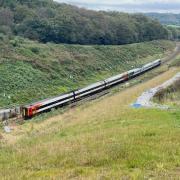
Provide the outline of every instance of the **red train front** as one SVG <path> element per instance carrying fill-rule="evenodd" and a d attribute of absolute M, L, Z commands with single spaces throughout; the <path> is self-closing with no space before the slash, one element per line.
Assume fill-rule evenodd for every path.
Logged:
<path fill-rule="evenodd" d="M 24 107 L 23 110 L 23 117 L 27 119 L 28 118 L 32 118 L 36 113 L 37 115 L 37 112 L 39 108 L 41 105 L 39 104 L 35 104 L 37 105 L 30 106 L 32 105 Z"/>

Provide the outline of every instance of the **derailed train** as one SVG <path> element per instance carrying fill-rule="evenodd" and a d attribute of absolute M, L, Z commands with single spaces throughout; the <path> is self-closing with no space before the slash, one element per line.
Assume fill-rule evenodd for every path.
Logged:
<path fill-rule="evenodd" d="M 31 118 L 35 115 L 52 109 L 53 108 L 61 107 L 89 96 L 97 93 L 104 90 L 116 85 L 122 83 L 142 74 L 156 67 L 161 65 L 161 60 L 159 59 L 147 64 L 140 68 L 133 69 L 124 73 L 114 76 L 103 81 L 98 82 L 90 85 L 84 88 L 71 92 L 52 98 L 44 100 L 22 107 L 23 118 L 27 119 Z"/>

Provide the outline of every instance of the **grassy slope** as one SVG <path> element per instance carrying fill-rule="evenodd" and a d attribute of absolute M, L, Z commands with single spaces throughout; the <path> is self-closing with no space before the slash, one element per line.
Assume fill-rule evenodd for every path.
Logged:
<path fill-rule="evenodd" d="M 157 102 L 162 104 L 166 104 L 167 105 L 176 107 L 176 105 L 179 109 L 180 107 L 180 80 L 175 83 L 175 84 L 168 88 L 163 90 L 156 95 L 155 100 Z"/>
<path fill-rule="evenodd" d="M 25 178 L 31 179 L 40 178 L 48 179 L 52 178 L 71 179 L 79 178 L 100 179 L 118 179 L 121 177 L 124 179 L 178 179 L 180 164 L 180 142 L 179 137 L 180 115 L 180 111 L 168 111 L 140 109 L 133 109 L 128 106 L 144 91 L 158 85 L 169 79 L 180 70 L 180 69 L 170 69 L 170 70 L 148 81 L 111 96 L 92 102 L 86 104 L 67 111 L 63 115 L 59 115 L 51 118 L 45 121 L 32 121 L 16 128 L 12 134 L 8 135 L 3 134 L 5 143 L 1 142 L 0 155 L 0 171 L 1 177 L 5 177 L 10 179 Z M 153 73 L 161 72 L 161 68 Z"/>
<path fill-rule="evenodd" d="M 154 98 L 154 101 L 157 103 L 168 105 L 168 106 L 176 108 L 180 108 L 180 80 L 179 80 L 173 84 L 173 85 L 166 89 L 162 89 L 159 93 L 158 92 Z M 176 60 L 170 65 L 173 66 L 180 67 L 180 56 L 176 58 Z"/>
<path fill-rule="evenodd" d="M 129 108 L 129 105 L 145 90 L 160 84 L 174 75 L 178 70 L 172 69 L 167 72 L 145 83 L 132 87 L 113 96 L 108 97 L 89 103 L 68 111 L 61 115 L 49 119 L 45 121 L 36 121 L 28 122 L 21 126 L 13 127 L 16 129 L 10 134 L 2 134 L 2 138 L 0 142 L 0 172 L 1 178 L 12 179 L 29 179 L 42 178 L 46 179 L 55 178 L 59 179 L 60 177 L 65 179 L 84 178 L 94 179 L 105 178 L 109 179 L 122 177 L 126 179 L 136 179 L 153 178 L 160 179 L 178 178 L 180 165 L 180 140 L 179 142 L 180 111 L 171 112 L 158 110 L 149 110 L 141 109 L 137 110 Z M 18 70 L 17 72 L 26 72 L 36 69 L 34 68 L 27 69 L 24 62 L 31 60 L 23 58 L 24 61 L 18 61 L 26 70 L 22 71 Z M 17 49 L 13 54 L 15 60 L 15 56 L 21 59 L 21 55 L 16 54 Z M 14 75 L 16 65 L 12 67 L 10 72 Z M 155 75 L 162 71 L 161 69 L 154 71 Z M 27 77 L 31 78 L 32 73 L 29 73 Z M 109 75 L 105 73 L 100 77 Z M 94 79 L 99 78 L 99 76 L 94 76 Z M 46 58 L 42 60 L 50 62 Z M 8 66 L 12 64 L 6 61 Z M 27 44 L 28 47 L 33 44 Z M 37 59 L 36 65 L 39 59 Z"/>
<path fill-rule="evenodd" d="M 20 38 L 16 38 L 6 43 L 0 43 L 0 107 L 30 102 L 59 94 L 88 84 L 96 81 L 101 80 L 114 74 L 120 73 L 133 67 L 138 66 L 147 62 L 163 56 L 165 52 L 174 48 L 175 44 L 169 41 L 156 41 L 144 43 L 121 46 L 91 46 L 69 45 L 42 44 L 30 41 Z"/>

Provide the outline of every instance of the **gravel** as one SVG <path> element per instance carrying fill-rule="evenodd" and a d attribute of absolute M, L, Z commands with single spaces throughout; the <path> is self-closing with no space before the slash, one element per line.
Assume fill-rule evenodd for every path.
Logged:
<path fill-rule="evenodd" d="M 155 95 L 157 93 L 163 89 L 165 89 L 172 85 L 175 82 L 180 79 L 180 72 L 178 73 L 172 78 L 161 85 L 160 85 L 145 92 L 139 97 L 138 98 L 134 104 L 132 104 L 132 107 L 137 108 L 143 107 L 148 108 L 156 108 L 165 109 L 169 109 L 169 107 L 164 105 L 160 105 L 153 102 L 152 103 L 152 99 Z"/>

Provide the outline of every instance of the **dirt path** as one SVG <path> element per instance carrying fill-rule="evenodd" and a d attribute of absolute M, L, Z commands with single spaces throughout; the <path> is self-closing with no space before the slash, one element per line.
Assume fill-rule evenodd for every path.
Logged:
<path fill-rule="evenodd" d="M 169 109 L 169 107 L 164 105 L 157 104 L 152 101 L 153 97 L 160 91 L 167 88 L 177 81 L 180 80 L 180 72 L 177 74 L 172 78 L 160 85 L 156 87 L 152 88 L 145 92 L 143 92 L 143 94 L 139 97 L 138 98 L 134 104 L 132 106 L 136 108 L 143 107 L 148 108 L 152 108 L 167 109 L 165 110 Z"/>

